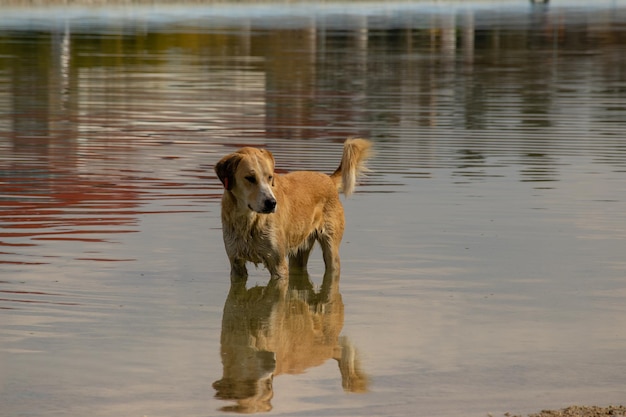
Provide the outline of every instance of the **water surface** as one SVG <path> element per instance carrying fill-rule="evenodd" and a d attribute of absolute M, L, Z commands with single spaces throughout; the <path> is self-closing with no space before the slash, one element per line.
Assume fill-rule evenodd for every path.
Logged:
<path fill-rule="evenodd" d="M 626 136 L 626 6 L 620 1 L 586 4 L 554 1 L 548 6 L 521 2 L 252 5 L 5 8 L 0 22 L 0 414 L 34 416 L 207 416 L 233 411 L 266 411 L 278 415 L 404 415 L 437 416 L 525 413 L 577 403 L 604 405 L 623 402 L 626 389 Z M 221 186 L 212 169 L 218 158 L 245 144 L 271 149 L 281 170 L 309 169 L 332 172 L 338 164 L 343 139 L 358 134 L 375 142 L 376 155 L 354 196 L 345 201 L 347 228 L 343 243 L 341 278 L 323 281 L 321 253 L 313 253 L 309 277 L 295 276 L 289 289 L 268 288 L 268 271 L 252 268 L 248 288 L 231 288 L 219 217 Z M 239 381 L 227 380 L 232 371 L 242 376 Z"/>

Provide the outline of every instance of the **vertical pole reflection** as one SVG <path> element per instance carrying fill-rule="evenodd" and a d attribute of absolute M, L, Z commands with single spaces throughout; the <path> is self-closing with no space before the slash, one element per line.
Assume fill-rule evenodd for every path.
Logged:
<path fill-rule="evenodd" d="M 71 54 L 71 36 L 70 27 L 67 22 L 60 30 L 53 29 L 49 32 L 29 31 L 19 32 L 15 39 L 11 71 L 12 127 L 13 146 L 16 151 L 43 154 L 48 154 L 53 146 L 65 145 L 68 140 L 75 137 L 76 128 L 67 125 L 72 113 L 71 86 L 72 81 Z M 66 151 L 65 146 L 61 146 L 62 152 Z"/>
<path fill-rule="evenodd" d="M 14 144 L 16 150 L 23 148 L 36 148 L 44 152 L 48 145 L 47 141 L 39 139 L 48 137 L 49 127 L 49 116 L 51 103 L 49 99 L 50 83 L 50 46 L 49 35 L 44 33 L 34 33 L 26 32 L 14 44 L 14 53 L 15 59 L 12 60 L 11 77 L 13 108 L 12 114 L 13 120 Z"/>

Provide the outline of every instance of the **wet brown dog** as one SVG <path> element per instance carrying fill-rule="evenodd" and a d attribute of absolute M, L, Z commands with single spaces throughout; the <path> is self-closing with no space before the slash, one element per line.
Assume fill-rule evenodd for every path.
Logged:
<path fill-rule="evenodd" d="M 363 163 L 370 156 L 371 141 L 355 138 L 346 140 L 340 165 L 332 175 L 310 171 L 299 171 L 283 175 L 274 173 L 275 158 L 268 150 L 246 147 L 222 158 L 215 166 L 215 170 L 225 189 L 222 199 L 222 221 L 224 242 L 231 265 L 231 280 L 247 279 L 246 262 L 261 263 L 269 270 L 272 278 L 288 278 L 289 267 L 305 268 L 315 241 L 320 243 L 327 273 L 340 268 L 339 249 L 345 226 L 343 207 L 338 195 L 341 190 L 347 197 L 353 192 L 358 175 L 363 171 Z"/>

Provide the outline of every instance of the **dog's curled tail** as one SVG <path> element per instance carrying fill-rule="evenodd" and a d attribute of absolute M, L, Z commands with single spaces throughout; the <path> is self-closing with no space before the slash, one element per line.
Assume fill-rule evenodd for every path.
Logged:
<path fill-rule="evenodd" d="M 372 143 L 368 140 L 360 138 L 349 138 L 344 143 L 343 153 L 340 165 L 337 169 L 331 176 L 337 187 L 346 197 L 351 195 L 354 190 L 358 176 L 363 172 L 367 170 L 364 163 L 371 155 L 371 151 Z"/>

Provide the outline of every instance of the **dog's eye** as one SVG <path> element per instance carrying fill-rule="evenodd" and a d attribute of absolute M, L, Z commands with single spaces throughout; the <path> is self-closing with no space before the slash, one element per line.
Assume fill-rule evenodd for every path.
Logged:
<path fill-rule="evenodd" d="M 246 179 L 246 180 L 252 184 L 256 184 L 256 178 L 253 176 L 248 176 L 244 178 Z"/>
<path fill-rule="evenodd" d="M 269 183 L 270 182 L 273 181 L 273 177 L 271 174 L 268 178 Z"/>

